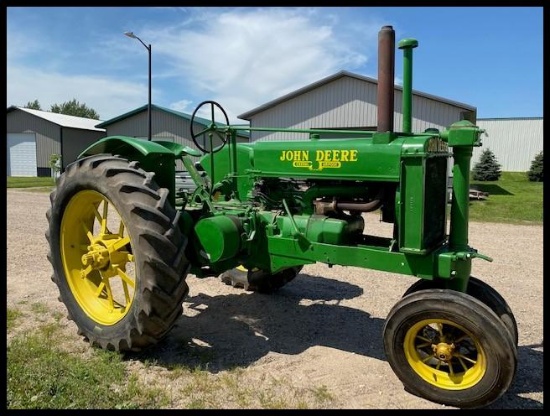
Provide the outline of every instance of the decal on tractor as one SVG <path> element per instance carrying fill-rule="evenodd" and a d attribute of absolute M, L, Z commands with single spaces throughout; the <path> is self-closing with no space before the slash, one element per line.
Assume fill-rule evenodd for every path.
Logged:
<path fill-rule="evenodd" d="M 279 160 L 292 162 L 292 166 L 296 168 L 306 168 L 310 170 L 321 171 L 325 168 L 342 168 L 342 162 L 358 162 L 358 149 L 332 149 L 330 150 L 315 150 L 314 155 L 314 159 L 310 160 L 310 150 L 283 150 L 280 155 Z"/>

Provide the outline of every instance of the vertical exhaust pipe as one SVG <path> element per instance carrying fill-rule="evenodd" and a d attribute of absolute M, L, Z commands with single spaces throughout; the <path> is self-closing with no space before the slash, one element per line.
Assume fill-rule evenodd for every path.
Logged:
<path fill-rule="evenodd" d="M 394 132 L 394 87 L 395 57 L 395 32 L 392 26 L 383 26 L 379 32 L 378 37 L 378 75 L 377 98 L 377 132 Z"/>

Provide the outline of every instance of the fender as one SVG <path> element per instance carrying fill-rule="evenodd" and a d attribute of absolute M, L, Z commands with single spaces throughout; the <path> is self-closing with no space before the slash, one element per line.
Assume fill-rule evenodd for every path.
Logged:
<path fill-rule="evenodd" d="M 124 136 L 108 136 L 92 144 L 81 153 L 77 158 L 103 153 L 107 153 L 121 156 L 129 160 L 138 161 L 144 170 L 155 174 L 155 180 L 159 186 L 169 190 L 169 197 L 173 207 L 175 204 L 175 160 L 181 158 L 186 155 L 197 156 L 201 156 L 201 153 L 187 146 L 172 142 L 166 141 L 150 141 Z"/>

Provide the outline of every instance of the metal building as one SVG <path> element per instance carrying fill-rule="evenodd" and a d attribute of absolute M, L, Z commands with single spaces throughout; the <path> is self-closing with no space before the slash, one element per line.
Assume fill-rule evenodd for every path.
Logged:
<path fill-rule="evenodd" d="M 262 127 L 331 129 L 377 130 L 377 80 L 372 78 L 344 71 L 334 74 L 237 116 L 249 121 L 251 127 Z M 443 129 L 460 120 L 466 119 L 476 123 L 476 107 L 413 90 L 412 117 L 412 130 L 417 133 L 430 128 Z M 307 136 L 288 133 L 251 132 L 251 141 L 260 140 L 294 140 L 307 139 Z M 402 87 L 395 85 L 395 97 L 394 125 L 397 132 L 402 129 Z"/>
<path fill-rule="evenodd" d="M 483 147 L 474 148 L 472 159 L 472 166 L 479 161 L 482 151 L 489 148 L 494 154 L 503 171 L 518 172 L 525 172 L 529 170 L 532 162 L 537 154 L 543 150 L 543 117 L 522 117 L 520 118 L 485 118 L 477 120 L 477 125 L 481 128 L 486 130 L 487 136 L 483 135 L 482 138 Z"/>
<path fill-rule="evenodd" d="M 52 154 L 61 154 L 62 170 L 77 157 L 89 145 L 105 136 L 105 129 L 95 127 L 101 120 L 90 119 L 14 106 L 9 106 L 7 110 L 7 176 L 51 176 L 50 158 Z"/>

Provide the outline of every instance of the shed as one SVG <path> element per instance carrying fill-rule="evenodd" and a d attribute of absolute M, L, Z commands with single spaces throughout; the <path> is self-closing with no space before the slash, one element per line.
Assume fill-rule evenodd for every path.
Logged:
<path fill-rule="evenodd" d="M 250 127 L 304 128 L 309 129 L 341 129 L 376 130 L 378 116 L 377 111 L 378 80 L 346 71 L 341 71 L 239 115 L 241 119 L 250 121 Z M 476 108 L 469 105 L 413 90 L 412 117 L 412 132 L 424 131 L 428 128 L 436 128 L 441 130 L 459 120 L 476 121 Z M 403 125 L 402 103 L 403 88 L 395 85 L 394 106 L 394 130 L 399 132 Z M 305 138 L 292 133 L 278 133 L 252 132 L 250 140 L 295 140 Z"/>
<path fill-rule="evenodd" d="M 105 129 L 95 127 L 101 120 L 78 117 L 56 113 L 36 110 L 11 105 L 7 110 L 7 176 L 51 176 L 50 158 L 52 154 L 61 154 L 62 170 L 70 163 L 89 145 L 105 136 Z"/>
<path fill-rule="evenodd" d="M 372 78 L 345 71 L 341 71 L 255 108 L 238 116 L 241 119 L 249 121 L 251 127 L 297 128 L 314 129 L 331 129 L 376 130 L 377 122 L 377 80 Z M 476 117 L 476 107 L 418 91 L 413 90 L 412 115 L 412 132 L 420 132 L 430 128 L 444 129 L 457 121 L 465 119 L 475 123 Z M 253 131 L 250 140 L 297 140 L 307 138 L 290 133 L 272 133 Z M 395 86 L 394 105 L 394 131 L 402 130 L 402 86 Z"/>
<path fill-rule="evenodd" d="M 489 148 L 495 156 L 497 161 L 501 166 L 501 171 L 518 172 L 527 172 L 530 168 L 532 162 L 537 154 L 543 150 L 543 117 L 517 117 L 513 118 L 479 118 L 476 125 L 485 130 L 487 134 L 482 136 L 482 142 L 483 146 L 474 148 L 472 159 L 472 166 L 479 161 L 482 151 Z"/>

